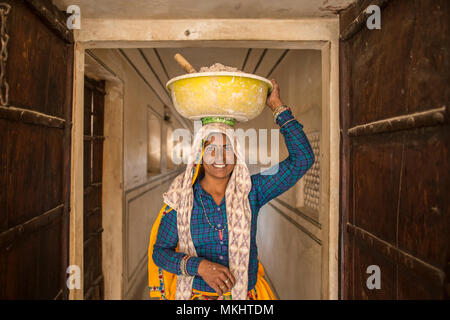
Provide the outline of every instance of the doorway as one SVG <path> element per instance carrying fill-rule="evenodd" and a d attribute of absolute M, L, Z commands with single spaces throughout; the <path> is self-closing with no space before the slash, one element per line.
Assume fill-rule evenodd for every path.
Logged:
<path fill-rule="evenodd" d="M 150 33 L 118 34 L 112 42 L 111 33 L 107 36 L 101 26 L 92 24 L 81 31 L 75 57 L 78 78 L 84 71 L 84 55 L 86 51 L 102 50 L 106 48 L 112 52 L 99 54 L 111 69 L 113 56 L 121 55 L 120 51 L 140 48 L 149 50 L 167 48 L 253 48 L 253 52 L 262 54 L 265 49 L 295 50 L 300 49 L 316 50 L 320 52 L 321 72 L 321 127 L 319 136 L 320 170 L 324 182 L 319 186 L 321 195 L 318 209 L 323 213 L 323 219 L 320 223 L 320 227 L 309 221 L 296 210 L 290 210 L 298 204 L 285 201 L 273 203 L 279 210 L 290 212 L 284 216 L 279 214 L 280 219 L 291 220 L 293 225 L 299 225 L 314 238 L 323 239 L 320 243 L 320 250 L 315 252 L 321 262 L 319 276 L 321 280 L 317 298 L 326 299 L 336 299 L 338 291 L 338 266 L 337 262 L 339 209 L 339 128 L 338 105 L 338 44 L 337 21 L 285 21 L 273 24 L 268 28 L 267 21 L 255 21 L 250 28 L 242 28 L 242 23 L 236 22 L 229 31 L 240 36 L 230 41 L 224 34 L 216 33 L 221 28 L 206 28 L 192 41 L 182 41 L 170 31 L 166 36 L 161 35 L 158 42 L 148 37 Z M 142 184 L 145 193 L 152 188 L 159 176 L 148 178 L 151 185 L 139 180 L 132 184 L 128 182 L 128 168 L 136 169 L 126 163 L 127 149 L 122 157 L 124 170 L 122 218 L 122 246 L 117 251 L 123 250 L 122 268 L 124 272 L 119 294 L 124 299 L 126 291 L 131 295 L 134 277 L 138 272 L 129 266 L 140 265 L 141 259 L 126 259 L 127 244 L 133 243 L 126 235 L 133 223 L 127 219 L 133 216 L 125 212 L 130 208 L 146 208 L 145 203 L 135 200 L 136 196 L 141 195 L 140 189 Z M 124 81 L 124 120 L 127 119 L 127 99 L 134 99 L 133 91 L 127 85 L 127 77 L 122 76 L 123 62 L 127 60 L 123 58 L 119 69 L 114 70 Z M 179 22 L 171 27 L 186 29 L 193 27 L 187 22 Z M 268 30 L 265 34 L 255 38 L 254 28 Z M 126 135 L 126 149 L 130 148 L 129 142 L 139 143 L 131 137 Z M 147 198 L 159 203 L 160 198 L 147 193 Z M 78 137 L 74 137 L 74 149 L 77 149 Z M 128 204 L 129 198 L 134 200 L 133 206 Z M 78 93 L 79 81 L 73 90 Z M 284 33 L 275 32 L 283 26 Z M 133 253 L 136 257 L 141 257 L 141 252 Z M 79 110 L 79 104 L 75 103 L 74 110 Z M 90 32 L 95 26 L 96 34 Z M 166 175 L 164 183 L 171 178 Z M 126 121 L 123 130 L 127 132 Z M 211 20 L 209 24 L 217 23 Z M 162 182 L 157 185 L 165 186 Z M 272 216 L 279 213 L 267 214 Z M 272 211 L 277 209 L 270 207 Z M 146 166 L 141 167 L 146 170 Z"/>

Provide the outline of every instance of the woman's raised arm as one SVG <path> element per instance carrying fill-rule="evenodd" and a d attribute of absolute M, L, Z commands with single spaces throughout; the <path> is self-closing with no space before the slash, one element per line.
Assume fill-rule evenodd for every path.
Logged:
<path fill-rule="evenodd" d="M 314 163 L 315 159 L 314 154 L 308 139 L 303 130 L 303 125 L 296 120 L 289 109 L 280 113 L 276 119 L 277 123 L 280 127 L 280 131 L 283 135 L 289 154 L 285 160 L 263 172 L 252 176 L 252 184 L 257 189 L 258 195 L 257 199 L 260 207 L 269 201 L 283 193 L 293 186 L 307 171 Z M 272 81 L 274 88 L 267 100 L 267 105 L 274 111 L 278 107 L 283 105 L 279 96 L 279 89 L 277 84 L 273 79 Z"/>

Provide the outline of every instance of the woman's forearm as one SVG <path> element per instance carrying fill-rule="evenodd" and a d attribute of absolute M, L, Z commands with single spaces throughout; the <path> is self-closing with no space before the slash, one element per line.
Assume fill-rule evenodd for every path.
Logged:
<path fill-rule="evenodd" d="M 280 131 L 283 135 L 289 153 L 288 157 L 277 165 L 258 175 L 252 176 L 252 181 L 258 189 L 258 199 L 261 206 L 291 188 L 307 171 L 313 164 L 315 160 L 311 146 L 307 137 L 303 130 L 303 126 L 294 118 L 290 110 L 286 110 L 277 117 L 277 122 L 280 127 Z"/>
<path fill-rule="evenodd" d="M 180 265 L 182 259 L 185 254 L 180 252 L 177 252 L 173 249 L 158 247 L 154 246 L 152 258 L 155 264 L 159 267 L 169 272 L 179 275 L 183 274 L 182 273 Z M 198 275 L 198 270 L 199 264 L 202 259 L 197 257 L 192 257 L 187 261 L 186 268 L 187 272 L 191 275 Z"/>
<path fill-rule="evenodd" d="M 283 134 L 285 142 L 289 155 L 285 164 L 292 170 L 292 173 L 296 175 L 297 180 L 312 166 L 315 161 L 314 153 L 307 137 L 303 130 L 303 125 L 301 124 L 295 119 L 290 110 L 288 110 L 278 115 L 277 122 L 280 127 L 280 132 Z"/>

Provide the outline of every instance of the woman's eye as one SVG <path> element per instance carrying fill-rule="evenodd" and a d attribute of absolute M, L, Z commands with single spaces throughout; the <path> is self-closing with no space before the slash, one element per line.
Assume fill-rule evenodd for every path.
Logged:
<path fill-rule="evenodd" d="M 233 150 L 231 145 L 226 145 L 224 149 L 225 149 L 226 152 L 231 152 Z"/>
<path fill-rule="evenodd" d="M 207 152 L 210 153 L 214 151 L 215 150 L 214 146 L 207 146 L 206 149 Z"/>

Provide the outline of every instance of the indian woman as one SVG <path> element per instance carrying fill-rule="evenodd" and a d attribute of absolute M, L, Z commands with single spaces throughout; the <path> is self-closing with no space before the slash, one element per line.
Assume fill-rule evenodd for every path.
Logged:
<path fill-rule="evenodd" d="M 151 231 L 148 255 L 148 267 L 150 296 L 162 299 L 195 300 L 231 299 L 236 300 L 267 300 L 276 299 L 264 277 L 264 269 L 258 258 L 256 239 L 258 213 L 261 207 L 293 186 L 307 171 L 314 163 L 314 155 L 307 137 L 303 131 L 303 125 L 296 120 L 289 107 L 282 102 L 277 82 L 272 78 L 273 88 L 265 103 L 273 112 L 274 120 L 279 126 L 289 153 L 287 158 L 266 172 L 250 175 L 240 146 L 232 128 L 225 123 L 211 123 L 203 125 L 194 138 L 190 159 L 185 171 L 175 178 L 168 190 L 163 196 L 164 204 Z"/>

